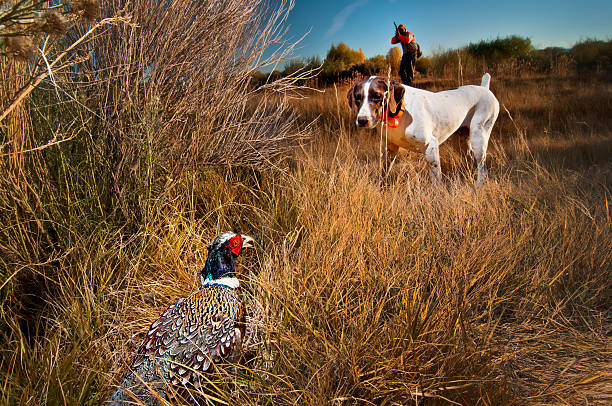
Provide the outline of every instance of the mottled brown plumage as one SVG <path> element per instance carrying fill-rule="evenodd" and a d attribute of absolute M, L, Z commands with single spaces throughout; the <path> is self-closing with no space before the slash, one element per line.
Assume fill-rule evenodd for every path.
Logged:
<path fill-rule="evenodd" d="M 181 385 L 195 384 L 199 373 L 207 372 L 213 368 L 213 363 L 220 361 L 233 353 L 240 344 L 245 332 L 245 305 L 239 287 L 235 289 L 223 285 L 209 284 L 185 299 L 181 299 L 165 311 L 152 325 L 136 356 L 133 366 L 136 370 L 147 358 L 161 358 L 170 360 L 168 378 L 172 384 Z"/>
<path fill-rule="evenodd" d="M 174 385 L 178 388 L 200 388 L 206 380 L 204 374 L 211 371 L 218 363 L 238 352 L 245 334 L 246 322 L 246 311 L 244 299 L 238 281 L 235 277 L 234 270 L 235 261 L 244 247 L 248 247 L 252 238 L 228 232 L 220 235 L 209 246 L 209 255 L 201 276 L 202 284 L 199 290 L 168 307 L 151 326 L 143 342 L 132 357 L 130 370 L 110 399 L 110 405 L 125 405 L 136 400 L 151 406 L 160 404 L 159 399 L 166 397 L 168 383 Z"/>

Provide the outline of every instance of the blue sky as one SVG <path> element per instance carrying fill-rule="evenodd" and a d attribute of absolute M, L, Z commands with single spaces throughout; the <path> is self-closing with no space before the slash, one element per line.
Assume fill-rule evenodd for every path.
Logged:
<path fill-rule="evenodd" d="M 390 39 L 394 32 L 393 22 L 402 23 L 413 33 L 426 55 L 440 48 L 453 48 L 485 39 L 515 35 L 530 37 L 536 49 L 551 46 L 569 47 L 579 40 L 589 37 L 608 40 L 612 38 L 612 0 L 601 1 L 535 0 L 515 0 L 503 2 L 488 2 L 471 0 L 455 1 L 359 0 L 337 1 L 329 0 L 297 0 L 288 20 L 290 27 L 288 35 L 295 40 L 310 31 L 298 50 L 299 57 L 317 55 L 324 58 L 332 43 L 343 41 L 355 49 L 362 48 L 367 57 L 387 53 L 391 46 Z"/>

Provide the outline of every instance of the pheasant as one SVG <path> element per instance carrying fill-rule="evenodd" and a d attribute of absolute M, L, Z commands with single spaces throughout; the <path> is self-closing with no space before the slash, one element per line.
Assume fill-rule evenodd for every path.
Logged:
<path fill-rule="evenodd" d="M 107 404 L 115 406 L 133 404 L 135 399 L 148 405 L 160 405 L 160 399 L 166 397 L 166 388 L 168 383 L 181 387 L 200 387 L 200 375 L 213 369 L 214 365 L 237 351 L 245 334 L 245 323 L 246 317 L 245 304 L 238 280 L 235 276 L 235 262 L 243 248 L 252 247 L 253 239 L 247 236 L 226 231 L 215 238 L 208 247 L 208 256 L 205 266 L 201 272 L 201 288 L 188 297 L 181 299 L 167 308 L 151 326 L 142 344 L 133 356 L 130 370 L 112 396 Z"/>

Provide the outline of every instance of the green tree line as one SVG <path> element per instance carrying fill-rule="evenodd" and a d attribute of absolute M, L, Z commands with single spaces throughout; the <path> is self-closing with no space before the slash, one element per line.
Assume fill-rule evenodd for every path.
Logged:
<path fill-rule="evenodd" d="M 543 49 L 535 49 L 530 38 L 513 35 L 508 37 L 471 43 L 461 48 L 435 51 L 430 55 L 421 58 L 417 61 L 416 69 L 420 74 L 441 76 L 450 71 L 456 71 L 459 66 L 466 73 L 488 70 L 505 73 L 504 67 L 519 67 L 537 72 L 548 72 L 558 70 L 562 66 L 573 71 L 594 70 L 612 73 L 612 40 L 587 39 L 579 42 L 570 48 L 550 47 Z M 361 76 L 378 75 L 386 75 L 390 67 L 392 76 L 397 76 L 402 55 L 401 49 L 397 46 L 391 47 L 386 55 L 377 55 L 366 59 L 362 49 L 356 50 L 351 48 L 344 42 L 331 45 L 324 60 L 317 57 L 293 60 L 281 70 L 275 70 L 270 73 L 255 72 L 254 79 L 257 84 L 287 76 L 299 71 L 310 70 L 319 70 L 316 85 L 324 86 Z"/>

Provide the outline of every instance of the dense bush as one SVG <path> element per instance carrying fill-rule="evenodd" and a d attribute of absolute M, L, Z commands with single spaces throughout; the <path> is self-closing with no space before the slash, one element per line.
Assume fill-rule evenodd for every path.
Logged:
<path fill-rule="evenodd" d="M 362 50 L 354 50 L 347 46 L 344 42 L 340 42 L 337 46 L 332 44 L 323 63 L 321 74 L 321 81 L 324 83 L 329 83 L 338 82 L 349 77 L 353 74 L 350 69 L 355 65 L 365 62 L 365 56 Z"/>
<path fill-rule="evenodd" d="M 251 85 L 255 87 L 259 87 L 285 77 L 306 76 L 304 79 L 297 79 L 296 84 L 303 85 L 312 82 L 311 76 L 319 72 L 322 65 L 321 59 L 317 56 L 313 56 L 305 59 L 296 59 L 292 60 L 286 64 L 282 71 L 278 70 L 274 70 L 268 73 L 255 70 L 251 73 Z"/>
<path fill-rule="evenodd" d="M 320 68 L 322 64 L 321 60 L 318 56 L 314 56 L 309 58 L 303 59 L 297 59 L 290 62 L 285 66 L 282 72 L 283 76 L 289 76 L 301 71 L 305 71 L 316 70 Z"/>
<path fill-rule="evenodd" d="M 386 58 L 382 55 L 378 55 L 371 58 L 366 59 L 363 63 L 354 65 L 351 69 L 352 72 L 357 72 L 363 76 L 380 75 L 386 75 L 389 65 Z"/>
<path fill-rule="evenodd" d="M 505 38 L 498 38 L 494 40 L 484 40 L 477 43 L 470 43 L 465 49 L 469 56 L 479 59 L 483 59 L 487 64 L 500 63 L 512 58 L 528 57 L 533 50 L 533 47 L 530 39 L 513 35 Z"/>
<path fill-rule="evenodd" d="M 612 70 L 612 40 L 605 41 L 593 39 L 588 39 L 578 43 L 571 48 L 570 53 L 576 62 L 579 68 L 588 69 L 593 69 L 594 68 Z"/>
<path fill-rule="evenodd" d="M 416 61 L 415 68 L 416 71 L 423 75 L 427 75 L 431 72 L 434 65 L 434 63 L 431 57 L 421 57 Z"/>
<path fill-rule="evenodd" d="M 329 50 L 325 59 L 326 64 L 333 64 L 339 66 L 341 66 L 343 70 L 349 68 L 353 65 L 364 62 L 365 58 L 364 54 L 362 50 L 354 50 L 349 47 L 344 42 L 340 42 L 337 46 L 332 44 Z M 324 68 L 325 71 L 325 64 Z"/>
<path fill-rule="evenodd" d="M 612 65 L 612 41 L 605 41 L 589 39 L 576 44 L 570 49 L 555 47 L 550 47 L 538 50 L 533 49 L 530 39 L 515 36 L 505 38 L 473 43 L 463 48 L 437 51 L 428 59 L 423 58 L 417 62 L 417 70 L 426 74 L 448 79 L 459 79 L 463 76 L 476 76 L 488 71 L 496 75 L 507 75 L 516 77 L 525 74 L 551 74 L 567 75 L 576 72 L 576 68 L 583 70 L 611 71 Z"/>
<path fill-rule="evenodd" d="M 436 50 L 431 55 L 419 58 L 416 63 L 416 71 L 423 75 L 431 76 L 462 81 L 462 77 L 478 76 L 487 71 L 497 75 L 507 75 L 514 76 L 530 73 L 550 73 L 562 75 L 569 75 L 579 69 L 594 69 L 598 71 L 612 71 L 612 40 L 608 41 L 590 39 L 577 43 L 570 49 L 558 47 L 550 47 L 538 50 L 534 49 L 529 38 L 516 36 L 485 40 L 456 49 Z M 389 66 L 393 76 L 397 77 L 402 54 L 399 47 L 392 47 L 385 57 L 379 55 L 366 59 L 361 51 L 352 50 L 345 44 L 341 42 L 338 46 L 332 45 L 323 64 L 318 80 L 309 82 L 315 86 L 327 86 L 331 84 L 375 74 L 387 74 Z M 317 65 L 310 59 L 290 62 L 283 70 L 265 74 L 256 71 L 253 75 L 255 83 L 261 83 L 286 76 L 303 67 L 310 68 Z"/>

